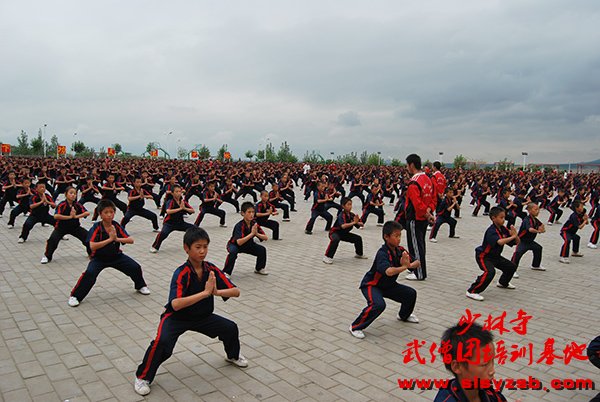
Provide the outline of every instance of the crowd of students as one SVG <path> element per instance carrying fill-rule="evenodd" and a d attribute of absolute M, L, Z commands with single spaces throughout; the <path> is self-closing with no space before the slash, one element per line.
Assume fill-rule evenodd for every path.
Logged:
<path fill-rule="evenodd" d="M 570 263 L 569 255 L 581 258 L 579 230 L 591 223 L 593 230 L 587 246 L 596 250 L 600 228 L 600 174 L 540 173 L 445 169 L 436 161 L 431 167 L 423 166 L 417 154 L 407 156 L 407 167 L 372 166 L 228 163 L 214 161 L 112 160 L 1 158 L 0 163 L 0 218 L 9 204 L 8 230 L 23 222 L 17 243 L 25 243 L 37 223 L 54 226 L 41 259 L 42 264 L 51 263 L 61 241 L 73 236 L 81 242 L 89 258 L 87 267 L 73 288 L 67 302 L 71 307 L 78 306 L 91 290 L 99 274 L 107 267 L 116 268 L 131 278 L 137 291 L 145 295 L 151 294 L 140 265 L 121 251 L 120 244 L 134 244 L 134 239 L 126 232 L 126 226 L 135 215 L 147 219 L 157 235 L 148 251 L 155 254 L 173 231 L 184 232 L 184 250 L 189 258 L 173 274 L 169 299 L 161 318 L 156 338 L 152 341 L 137 371 L 134 387 L 139 394 L 146 395 L 157 369 L 171 354 L 178 337 L 187 330 L 200 332 L 223 341 L 228 361 L 242 368 L 249 364 L 241 354 L 236 323 L 213 313 L 215 295 L 225 298 L 240 296 L 231 279 L 238 253 L 256 256 L 255 274 L 267 275 L 267 249 L 260 244 L 269 238 L 263 229 L 270 229 L 273 240 L 281 240 L 278 220 L 270 219 L 282 213 L 282 222 L 289 222 L 296 206 L 296 187 L 300 187 L 305 201 L 311 200 L 310 218 L 303 231 L 312 235 L 318 217 L 323 218 L 330 238 L 323 257 L 323 263 L 331 264 L 341 242 L 352 243 L 356 258 L 364 259 L 362 238 L 357 232 L 364 228 L 371 213 L 377 217 L 377 225 L 382 227 L 383 243 L 359 286 L 368 304 L 349 327 L 350 334 L 358 338 L 365 338 L 364 330 L 385 310 L 385 298 L 401 303 L 397 319 L 417 324 L 419 320 L 413 313 L 418 293 L 412 287 L 397 283 L 397 277 L 404 272 L 409 280 L 427 280 L 425 232 L 430 231 L 429 241 L 436 244 L 443 224 L 449 225 L 449 238 L 455 240 L 465 193 L 470 192 L 474 217 L 482 210 L 492 221 L 476 251 L 476 262 L 482 272 L 467 289 L 466 296 L 477 301 L 485 300 L 481 293 L 491 284 L 496 268 L 503 272 L 496 286 L 511 290 L 523 254 L 533 251 L 532 269 L 542 271 L 542 247 L 536 240 L 538 234 L 546 236 L 546 226 L 562 223 L 560 234 L 564 242 L 557 254 L 561 263 Z M 210 237 L 200 226 L 208 214 L 217 217 L 221 227 L 226 228 L 227 212 L 220 206 L 227 202 L 243 217 L 234 226 L 227 248 L 228 254 L 222 270 L 206 260 Z M 394 207 L 394 217 L 385 222 L 385 199 Z M 511 260 L 501 256 L 504 245 L 516 246 Z M 539 220 L 540 209 L 548 209 L 549 217 L 546 225 Z M 89 230 L 83 227 L 80 221 L 91 215 L 94 222 Z M 408 251 L 400 246 L 402 231 L 406 231 Z M 162 218 L 161 228 L 158 215 L 147 207 L 146 202 L 153 203 Z M 564 223 L 559 220 L 569 207 L 571 211 Z M 200 203 L 198 210 L 192 207 L 194 196 Z M 359 203 L 361 214 L 354 214 L 353 207 Z M 185 216 L 197 214 L 192 225 Z M 122 215 L 121 221 L 114 220 L 118 210 Z"/>

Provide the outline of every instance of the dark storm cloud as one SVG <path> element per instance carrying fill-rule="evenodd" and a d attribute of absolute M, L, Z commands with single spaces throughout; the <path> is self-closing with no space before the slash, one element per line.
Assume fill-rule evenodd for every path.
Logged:
<path fill-rule="evenodd" d="M 486 159 L 518 158 L 522 149 L 529 149 L 532 161 L 597 159 L 600 149 L 597 134 L 600 128 L 600 15 L 597 1 L 530 1 L 399 2 L 395 1 L 255 2 L 104 2 L 100 3 L 58 2 L 5 2 L 0 5 L 0 50 L 4 56 L 0 71 L 0 139 L 15 136 L 22 127 L 33 133 L 44 123 L 65 139 L 77 131 L 79 138 L 96 146 L 121 141 L 127 150 L 141 152 L 149 140 L 166 141 L 165 133 L 174 131 L 173 143 L 205 143 L 215 149 L 226 141 L 236 154 L 258 147 L 259 138 L 287 141 L 299 156 L 307 149 L 334 150 L 338 153 L 371 149 L 372 144 L 385 144 L 386 151 L 399 157 L 416 150 L 432 160 L 439 151 Z"/>

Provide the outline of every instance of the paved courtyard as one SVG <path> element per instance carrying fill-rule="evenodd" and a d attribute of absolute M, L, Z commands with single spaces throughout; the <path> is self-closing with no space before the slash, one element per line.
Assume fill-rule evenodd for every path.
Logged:
<path fill-rule="evenodd" d="M 303 234 L 311 204 L 303 202 L 297 192 L 299 212 L 292 213 L 290 223 L 281 223 L 282 241 L 267 241 L 269 277 L 253 274 L 254 258 L 241 254 L 231 280 L 241 289 L 241 298 L 215 302 L 215 312 L 238 322 L 243 353 L 251 363 L 245 370 L 226 364 L 221 343 L 190 331 L 180 338 L 173 355 L 161 368 L 146 399 L 135 394 L 132 384 L 134 373 L 156 331 L 173 270 L 187 259 L 182 247 L 182 233 L 173 232 L 156 255 L 148 252 L 154 236 L 149 222 L 137 217 L 126 228 L 136 243 L 122 249 L 141 264 L 152 294 L 146 297 L 133 291 L 131 280 L 115 270 L 105 269 L 89 296 L 75 309 L 66 304 L 70 290 L 88 263 L 83 246 L 75 239 L 61 242 L 53 260 L 48 266 L 39 264 L 51 228 L 36 226 L 26 244 L 16 244 L 24 218 L 20 217 L 14 230 L 7 230 L 8 208 L 0 223 L 0 397 L 6 401 L 196 401 L 280 401 L 337 401 L 432 401 L 436 391 L 400 390 L 397 379 L 449 377 L 439 358 L 430 363 L 429 346 L 438 341 L 445 327 L 455 324 L 468 307 L 474 313 L 497 316 L 507 311 L 506 327 L 520 309 L 532 316 L 524 336 L 512 331 L 496 337 L 505 341 L 510 358 L 511 344 L 533 345 L 534 363 L 530 365 L 525 357 L 496 367 L 496 378 L 526 378 L 533 375 L 549 386 L 551 379 L 584 378 L 600 383 L 600 372 L 587 361 L 536 363 L 547 339 L 554 338 L 558 356 L 570 342 L 587 343 L 600 333 L 598 277 L 600 270 L 600 251 L 585 248 L 592 229 L 588 226 L 581 233 L 584 258 L 572 258 L 570 266 L 558 263 L 560 224 L 552 227 L 537 239 L 543 245 L 545 273 L 530 270 L 531 253 L 523 257 L 515 290 L 504 290 L 491 285 L 485 292 L 486 301 L 478 302 L 465 298 L 465 289 L 480 272 L 474 260 L 474 251 L 490 221 L 487 217 L 473 218 L 466 198 L 457 228 L 458 240 L 447 239 L 448 227 L 443 225 L 436 244 L 427 243 L 428 279 L 421 283 L 399 279 L 419 291 L 415 313 L 422 323 L 409 324 L 396 321 L 397 303 L 388 302 L 386 311 L 366 331 L 363 341 L 350 336 L 347 328 L 366 304 L 357 286 L 381 244 L 381 230 L 372 214 L 365 229 L 357 232 L 363 237 L 368 260 L 356 260 L 351 245 L 342 242 L 332 266 L 321 263 L 328 240 L 323 220 L 317 220 L 313 236 Z M 225 245 L 239 216 L 226 204 L 228 229 L 218 227 L 218 218 L 208 215 L 202 225 L 212 236 L 208 259 L 222 268 L 226 255 Z M 598 390 L 503 391 L 509 400 L 536 401 L 588 401 Z M 427 363 L 403 362 L 405 346 L 414 340 L 427 342 L 421 352 Z M 386 206 L 387 218 L 393 218 L 392 206 Z M 547 220 L 547 211 L 540 212 L 543 223 Z M 505 257 L 513 252 L 505 248 Z M 89 229 L 89 219 L 82 224 Z"/>

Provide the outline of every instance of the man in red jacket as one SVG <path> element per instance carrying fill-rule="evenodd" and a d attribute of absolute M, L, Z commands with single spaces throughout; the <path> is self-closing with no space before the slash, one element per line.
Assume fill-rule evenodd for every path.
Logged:
<path fill-rule="evenodd" d="M 434 219 L 433 215 L 436 209 L 437 200 L 431 179 L 421 170 L 421 157 L 415 154 L 412 154 L 406 157 L 407 168 L 412 177 L 408 185 L 406 198 L 405 209 L 407 224 L 407 241 L 410 254 L 415 256 L 415 259 L 420 261 L 420 266 L 412 271 L 406 278 L 410 280 L 423 280 L 427 278 L 425 255 L 426 251 L 425 240 L 427 228 L 429 222 L 433 223 Z"/>

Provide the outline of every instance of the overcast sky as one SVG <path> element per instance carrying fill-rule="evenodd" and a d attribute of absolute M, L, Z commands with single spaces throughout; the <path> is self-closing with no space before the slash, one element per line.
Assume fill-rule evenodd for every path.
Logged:
<path fill-rule="evenodd" d="M 267 138 L 277 147 L 286 140 L 295 154 L 302 156 L 306 150 L 319 150 L 324 156 L 366 150 L 401 159 L 414 151 L 433 161 L 441 150 L 447 162 L 457 154 L 491 162 L 507 157 L 520 163 L 522 151 L 527 151 L 531 162 L 589 161 L 600 157 L 600 2 L 571 0 L 351 1 L 255 1 L 19 1 L 0 1 L 0 141 L 15 143 L 21 128 L 31 136 L 46 122 L 48 138 L 57 133 L 61 143 L 71 146 L 74 136 L 97 149 L 119 141 L 126 152 L 141 153 L 149 141 L 159 141 L 174 154 L 177 145 L 207 144 L 214 153 L 225 142 L 235 157 L 264 145 Z"/>

